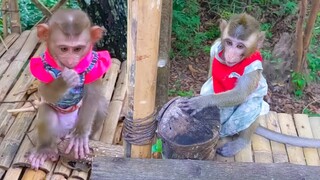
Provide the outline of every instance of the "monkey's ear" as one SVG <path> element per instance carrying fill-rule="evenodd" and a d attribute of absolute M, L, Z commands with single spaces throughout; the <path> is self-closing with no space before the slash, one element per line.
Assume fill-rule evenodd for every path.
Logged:
<path fill-rule="evenodd" d="M 46 41 L 48 39 L 49 35 L 49 26 L 47 24 L 41 23 L 43 24 L 40 24 L 36 26 L 37 28 L 37 35 L 40 40 L 44 40 Z"/>
<path fill-rule="evenodd" d="M 263 31 L 259 32 L 257 39 L 257 48 L 259 49 L 263 47 L 263 45 L 265 37 L 265 33 L 266 32 Z"/>
<path fill-rule="evenodd" d="M 226 20 L 222 19 L 221 18 L 219 27 L 220 29 L 221 34 L 225 29 L 228 23 Z"/>
<path fill-rule="evenodd" d="M 90 34 L 91 32 L 91 38 L 94 43 L 98 41 L 103 37 L 103 32 L 104 34 L 105 29 L 99 26 L 93 26 L 92 28 L 91 26 L 90 32 L 91 30 Z"/>

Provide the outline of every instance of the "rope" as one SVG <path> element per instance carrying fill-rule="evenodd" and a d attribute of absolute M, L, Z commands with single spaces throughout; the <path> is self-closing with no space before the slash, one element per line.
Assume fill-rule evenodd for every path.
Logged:
<path fill-rule="evenodd" d="M 124 132 L 123 130 L 124 139 L 130 143 L 130 144 L 139 145 L 143 145 L 147 144 L 151 142 L 154 136 L 157 125 L 155 119 L 155 117 L 156 111 L 150 115 L 144 118 L 138 119 L 133 120 L 133 118 L 127 116 L 124 121 Z"/>

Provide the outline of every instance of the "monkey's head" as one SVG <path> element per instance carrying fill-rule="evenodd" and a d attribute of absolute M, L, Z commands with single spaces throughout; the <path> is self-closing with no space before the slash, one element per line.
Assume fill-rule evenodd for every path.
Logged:
<path fill-rule="evenodd" d="M 86 13 L 80 10 L 66 9 L 62 9 L 53 14 L 47 24 L 39 24 L 37 27 L 37 34 L 40 39 L 46 41 L 48 50 L 57 63 L 61 68 L 66 67 L 70 69 L 74 68 L 80 61 L 92 48 L 93 44 L 102 38 L 103 34 L 103 28 L 96 26 L 92 26 L 89 18 Z"/>
<path fill-rule="evenodd" d="M 251 16 L 247 14 L 243 13 L 244 14 L 239 14 L 232 16 L 229 22 L 222 20 L 220 24 L 221 35 L 221 39 L 224 50 L 223 56 L 224 62 L 227 66 L 233 66 L 240 62 L 245 58 L 249 56 L 258 49 L 261 48 L 264 40 L 265 34 L 259 30 L 260 24 L 256 19 Z"/>

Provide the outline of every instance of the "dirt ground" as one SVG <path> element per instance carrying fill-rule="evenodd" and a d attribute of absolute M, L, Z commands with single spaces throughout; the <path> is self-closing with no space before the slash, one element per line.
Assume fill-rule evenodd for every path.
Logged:
<path fill-rule="evenodd" d="M 288 50 L 292 50 L 292 40 L 289 44 L 288 38 L 292 37 L 293 32 L 289 30 L 282 31 L 284 28 L 278 28 L 281 27 L 286 27 L 286 23 L 293 22 L 289 19 L 284 19 L 273 31 L 274 37 L 270 40 L 265 42 L 265 47 L 273 51 L 273 56 L 282 56 L 282 58 L 287 59 L 283 64 L 273 65 L 269 63 L 264 63 L 264 70 L 268 85 L 268 93 L 265 99 L 269 104 L 271 110 L 280 113 L 302 113 L 306 107 L 314 113 L 320 114 L 320 85 L 315 83 L 309 85 L 305 90 L 302 97 L 300 98 L 295 97 L 290 87 L 288 75 L 292 67 L 290 63 L 292 62 L 292 53 Z M 208 78 L 209 60 L 209 54 L 203 53 L 203 52 L 194 58 L 188 58 L 176 57 L 171 60 L 170 69 L 169 89 L 179 89 L 183 91 L 193 91 L 194 95 L 198 95 L 202 85 Z M 209 18 L 210 17 L 202 16 L 201 21 L 208 25 Z M 213 39 L 204 44 L 209 45 L 213 44 L 214 39 Z M 205 24 L 202 28 L 206 29 Z M 285 47 L 283 48 L 276 48 L 278 47 Z M 275 78 L 276 75 L 279 78 Z"/>

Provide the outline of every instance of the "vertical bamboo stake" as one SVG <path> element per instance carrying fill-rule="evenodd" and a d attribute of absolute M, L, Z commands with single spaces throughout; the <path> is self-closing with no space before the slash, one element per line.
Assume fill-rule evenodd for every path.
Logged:
<path fill-rule="evenodd" d="M 301 0 L 299 4 L 299 13 L 298 20 L 296 26 L 296 49 L 297 55 L 296 53 L 297 59 L 296 68 L 296 72 L 300 72 L 302 64 L 303 50 L 303 35 L 304 37 L 303 30 L 303 23 L 305 18 L 306 12 L 307 0 Z"/>
<path fill-rule="evenodd" d="M 8 9 L 8 0 L 3 0 L 2 3 L 2 12 L 3 28 L 3 38 L 5 38 L 8 34 L 8 15 L 7 17 L 8 13 L 7 11 Z"/>
<path fill-rule="evenodd" d="M 128 66 L 128 80 L 129 84 L 128 91 L 128 113 L 133 115 L 133 121 L 137 119 L 147 117 L 154 113 L 155 107 L 156 80 L 157 78 L 157 67 L 159 42 L 161 11 L 161 0 L 128 0 L 128 35 L 127 42 L 128 46 L 127 50 Z M 131 150 L 131 157 L 136 158 L 151 158 L 151 144 L 142 146 L 132 145 Z"/>
<path fill-rule="evenodd" d="M 19 11 L 18 0 L 11 0 L 9 6 L 11 8 L 8 8 L 12 11 L 11 14 L 10 25 L 11 33 L 19 33 L 20 35 L 21 31 L 20 15 Z"/>

